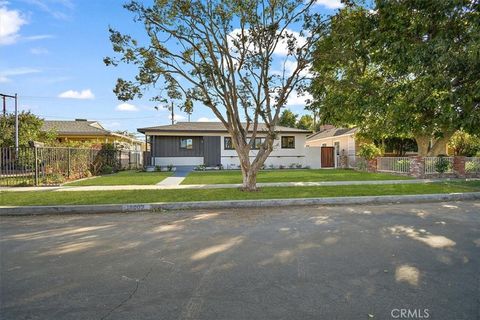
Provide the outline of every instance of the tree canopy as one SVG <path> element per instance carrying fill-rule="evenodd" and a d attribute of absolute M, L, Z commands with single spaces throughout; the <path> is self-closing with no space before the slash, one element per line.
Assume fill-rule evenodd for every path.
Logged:
<path fill-rule="evenodd" d="M 23 111 L 18 114 L 19 124 L 19 147 L 28 147 L 30 141 L 51 142 L 55 139 L 55 132 L 42 132 L 41 129 L 43 124 L 43 120 L 29 111 Z M 10 113 L 5 116 L 0 116 L 0 147 L 11 147 L 15 146 L 15 113 Z"/>
<path fill-rule="evenodd" d="M 145 91 L 153 87 L 157 90 L 154 99 L 158 100 L 187 98 L 209 108 L 223 124 L 232 137 L 232 143 L 239 157 L 244 181 L 244 189 L 255 190 L 256 174 L 272 150 L 281 111 L 291 94 L 301 90 L 308 82 L 308 73 L 304 72 L 310 65 L 312 58 L 310 47 L 322 36 L 325 26 L 318 14 L 312 13 L 311 9 L 316 0 L 283 0 L 269 1 L 247 0 L 163 0 L 148 6 L 139 1 L 132 1 L 125 5 L 126 9 L 133 13 L 137 22 L 142 24 L 147 36 L 146 42 L 110 28 L 110 37 L 116 56 L 103 59 L 107 65 L 134 64 L 138 72 L 133 80 L 118 79 L 114 91 L 119 99 L 126 100 L 142 96 Z M 258 122 L 265 122 L 265 141 L 260 147 L 254 159 L 250 159 L 249 154 L 258 133 Z M 281 70 L 275 69 L 272 64 L 275 56 L 280 50 L 285 56 Z M 301 31 L 292 30 L 300 27 Z"/>
<path fill-rule="evenodd" d="M 298 115 L 293 113 L 291 110 L 287 109 L 284 109 L 280 117 L 279 124 L 279 125 L 287 127 L 294 128 L 296 127 L 297 119 Z"/>
<path fill-rule="evenodd" d="M 480 36 L 479 1 L 457 0 L 431 1 L 383 1 L 377 0 L 371 9 L 352 3 L 339 11 L 332 19 L 328 35 L 322 38 L 316 45 L 314 69 L 317 73 L 311 88 L 315 101 L 313 105 L 320 113 L 321 121 L 339 126 L 358 126 L 361 133 L 373 139 L 382 139 L 388 137 L 410 137 L 415 138 L 420 155 L 435 155 L 444 152 L 446 143 L 459 128 L 472 133 L 479 131 L 480 125 Z"/>

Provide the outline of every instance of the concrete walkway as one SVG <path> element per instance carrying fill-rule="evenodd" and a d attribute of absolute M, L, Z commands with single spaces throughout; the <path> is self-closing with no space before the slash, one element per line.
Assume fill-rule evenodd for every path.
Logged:
<path fill-rule="evenodd" d="M 208 184 L 186 185 L 179 185 L 183 181 L 184 177 L 174 177 L 166 184 L 148 185 L 129 185 L 107 186 L 66 186 L 44 187 L 12 187 L 0 188 L 0 191 L 20 192 L 25 191 L 105 191 L 128 190 L 158 190 L 181 189 L 207 189 L 230 188 L 238 188 L 242 186 L 241 184 Z M 478 181 L 479 179 L 416 179 L 414 180 L 382 180 L 360 181 L 340 181 L 318 182 L 289 182 L 267 183 L 257 183 L 257 187 L 299 187 L 332 186 L 359 185 L 381 185 L 404 184 L 420 184 L 431 183 L 471 181 Z"/>
<path fill-rule="evenodd" d="M 172 176 L 166 178 L 160 182 L 155 185 L 160 186 L 165 186 L 170 187 L 179 186 L 183 181 L 187 175 L 195 169 L 195 167 L 193 166 L 178 166 Z"/>

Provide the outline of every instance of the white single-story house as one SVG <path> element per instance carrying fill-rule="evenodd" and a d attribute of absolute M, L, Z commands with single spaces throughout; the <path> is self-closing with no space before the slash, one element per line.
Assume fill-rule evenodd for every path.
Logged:
<path fill-rule="evenodd" d="M 137 130 L 145 135 L 147 140 L 150 144 L 150 165 L 165 166 L 171 165 L 180 166 L 196 166 L 200 165 L 211 166 L 217 166 L 221 165 L 226 169 L 238 168 L 240 163 L 232 144 L 230 136 L 221 122 L 179 122 L 175 124 L 143 128 Z M 268 167 L 300 167 L 320 168 L 320 148 L 307 146 L 306 141 L 311 131 L 307 130 L 277 126 L 276 129 L 278 136 L 274 143 L 274 149 L 264 164 Z M 266 137 L 264 124 L 260 124 L 254 145 L 260 145 Z M 258 151 L 252 149 L 250 156 L 254 158 Z"/>

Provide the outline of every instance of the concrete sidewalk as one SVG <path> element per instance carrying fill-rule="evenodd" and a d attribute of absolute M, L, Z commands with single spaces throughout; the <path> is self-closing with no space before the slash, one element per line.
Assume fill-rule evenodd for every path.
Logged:
<path fill-rule="evenodd" d="M 12 187 L 0 188 L 0 191 L 16 192 L 29 191 L 106 191 L 129 190 L 166 190 L 177 189 L 181 190 L 186 189 L 208 189 L 231 188 L 238 188 L 242 186 L 241 184 L 208 184 L 186 185 L 180 185 L 178 180 L 174 180 L 167 184 L 147 185 L 128 185 L 106 186 L 65 186 L 43 187 Z M 340 181 L 318 182 L 289 182 L 267 183 L 257 183 L 257 187 L 298 187 L 331 186 L 362 185 L 376 185 L 409 184 L 417 184 L 436 183 L 458 181 L 475 181 L 480 179 L 417 179 L 415 180 L 381 180 L 359 181 Z M 183 179 L 180 177 L 170 177 L 176 179 Z"/>

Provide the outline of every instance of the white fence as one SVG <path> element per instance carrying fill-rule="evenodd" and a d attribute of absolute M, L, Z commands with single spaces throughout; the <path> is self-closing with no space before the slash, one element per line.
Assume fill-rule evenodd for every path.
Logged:
<path fill-rule="evenodd" d="M 445 173 L 452 173 L 453 171 L 453 157 L 425 157 L 424 160 L 424 164 L 425 174 L 434 174 L 438 173 L 437 168 L 437 167 L 441 158 L 444 161 L 448 161 L 447 171 L 446 169 Z"/>
<path fill-rule="evenodd" d="M 377 171 L 384 172 L 407 173 L 411 172 L 410 171 L 410 159 L 407 157 L 378 157 L 377 160 Z"/>
<path fill-rule="evenodd" d="M 480 171 L 480 157 L 466 157 L 465 160 L 465 172 L 468 173 L 479 173 Z"/>

